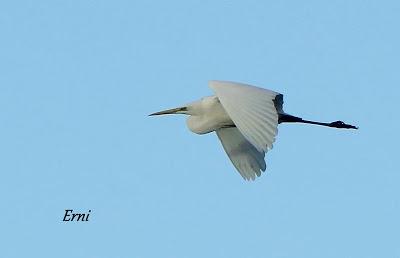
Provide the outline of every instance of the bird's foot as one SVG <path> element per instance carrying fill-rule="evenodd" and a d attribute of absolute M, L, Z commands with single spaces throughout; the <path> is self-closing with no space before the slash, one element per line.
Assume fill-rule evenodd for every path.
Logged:
<path fill-rule="evenodd" d="M 343 121 L 336 121 L 329 124 L 331 125 L 329 126 L 337 128 L 352 129 L 358 129 L 358 127 L 344 123 Z"/>

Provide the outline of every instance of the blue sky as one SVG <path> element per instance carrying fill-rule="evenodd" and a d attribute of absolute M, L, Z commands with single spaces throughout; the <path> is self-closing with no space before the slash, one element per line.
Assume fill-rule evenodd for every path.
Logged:
<path fill-rule="evenodd" d="M 4 1 L 0 3 L 0 145 L 1 257 L 136 257 L 140 258 L 241 257 L 400 257 L 400 251 L 400 168 L 397 162 L 400 124 L 398 120 L 400 22 L 398 1 L 86 1 Z M 212 93 L 206 83 L 212 79 L 239 81 L 268 88 L 285 94 L 285 111 L 304 118 L 326 121 L 342 120 L 359 126 L 359 131 L 338 130 L 304 125 L 281 125 L 273 150 L 266 155 L 267 171 L 253 183 L 243 181 L 230 162 L 214 134 L 199 136 L 188 131 L 183 116 L 147 117 L 149 113 L 178 106 Z M 81 212 L 92 210 L 89 223 L 62 223 L 65 208 Z"/>

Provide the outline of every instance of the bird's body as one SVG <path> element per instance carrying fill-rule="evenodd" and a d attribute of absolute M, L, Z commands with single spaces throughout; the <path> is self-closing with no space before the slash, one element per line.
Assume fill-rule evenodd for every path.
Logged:
<path fill-rule="evenodd" d="M 250 179 L 254 180 L 256 176 L 261 176 L 261 171 L 265 171 L 266 167 L 264 157 L 266 152 L 271 149 L 277 133 L 277 127 L 279 123 L 292 122 L 305 123 L 338 128 L 357 129 L 356 126 L 348 125 L 340 121 L 328 123 L 310 121 L 287 114 L 283 111 L 283 95 L 273 91 L 253 86 L 240 83 L 221 81 L 211 81 L 209 85 L 214 91 L 215 95 L 204 98 L 181 107 L 158 112 L 150 115 L 179 114 L 188 114 L 187 125 L 190 130 L 197 134 L 205 134 L 215 131 L 219 138 L 226 152 L 234 165 L 244 179 Z"/>
<path fill-rule="evenodd" d="M 199 107 L 198 108 L 197 112 L 187 118 L 187 125 L 190 130 L 194 133 L 199 134 L 204 134 L 212 132 L 224 127 L 230 126 L 234 126 L 233 122 L 219 101 L 218 97 L 214 96 L 210 96 L 208 97 L 204 97 L 195 104 Z"/>

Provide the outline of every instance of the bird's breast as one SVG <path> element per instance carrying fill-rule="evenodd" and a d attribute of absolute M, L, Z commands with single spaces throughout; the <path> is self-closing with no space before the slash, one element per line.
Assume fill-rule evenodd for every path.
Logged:
<path fill-rule="evenodd" d="M 190 130 L 194 133 L 199 134 L 204 134 L 212 132 L 217 130 L 223 127 L 235 125 L 234 124 L 231 119 L 222 106 L 219 101 L 203 109 L 203 112 L 197 115 L 192 115 L 188 117 L 187 121 L 187 125 Z"/>

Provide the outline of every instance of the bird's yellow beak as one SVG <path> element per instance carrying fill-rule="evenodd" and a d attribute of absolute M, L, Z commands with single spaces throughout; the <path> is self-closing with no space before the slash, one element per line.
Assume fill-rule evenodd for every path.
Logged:
<path fill-rule="evenodd" d="M 174 114 L 185 114 L 187 110 L 187 107 L 177 107 L 179 108 L 175 108 L 162 111 L 156 112 L 148 115 L 151 116 L 159 115 Z"/>

